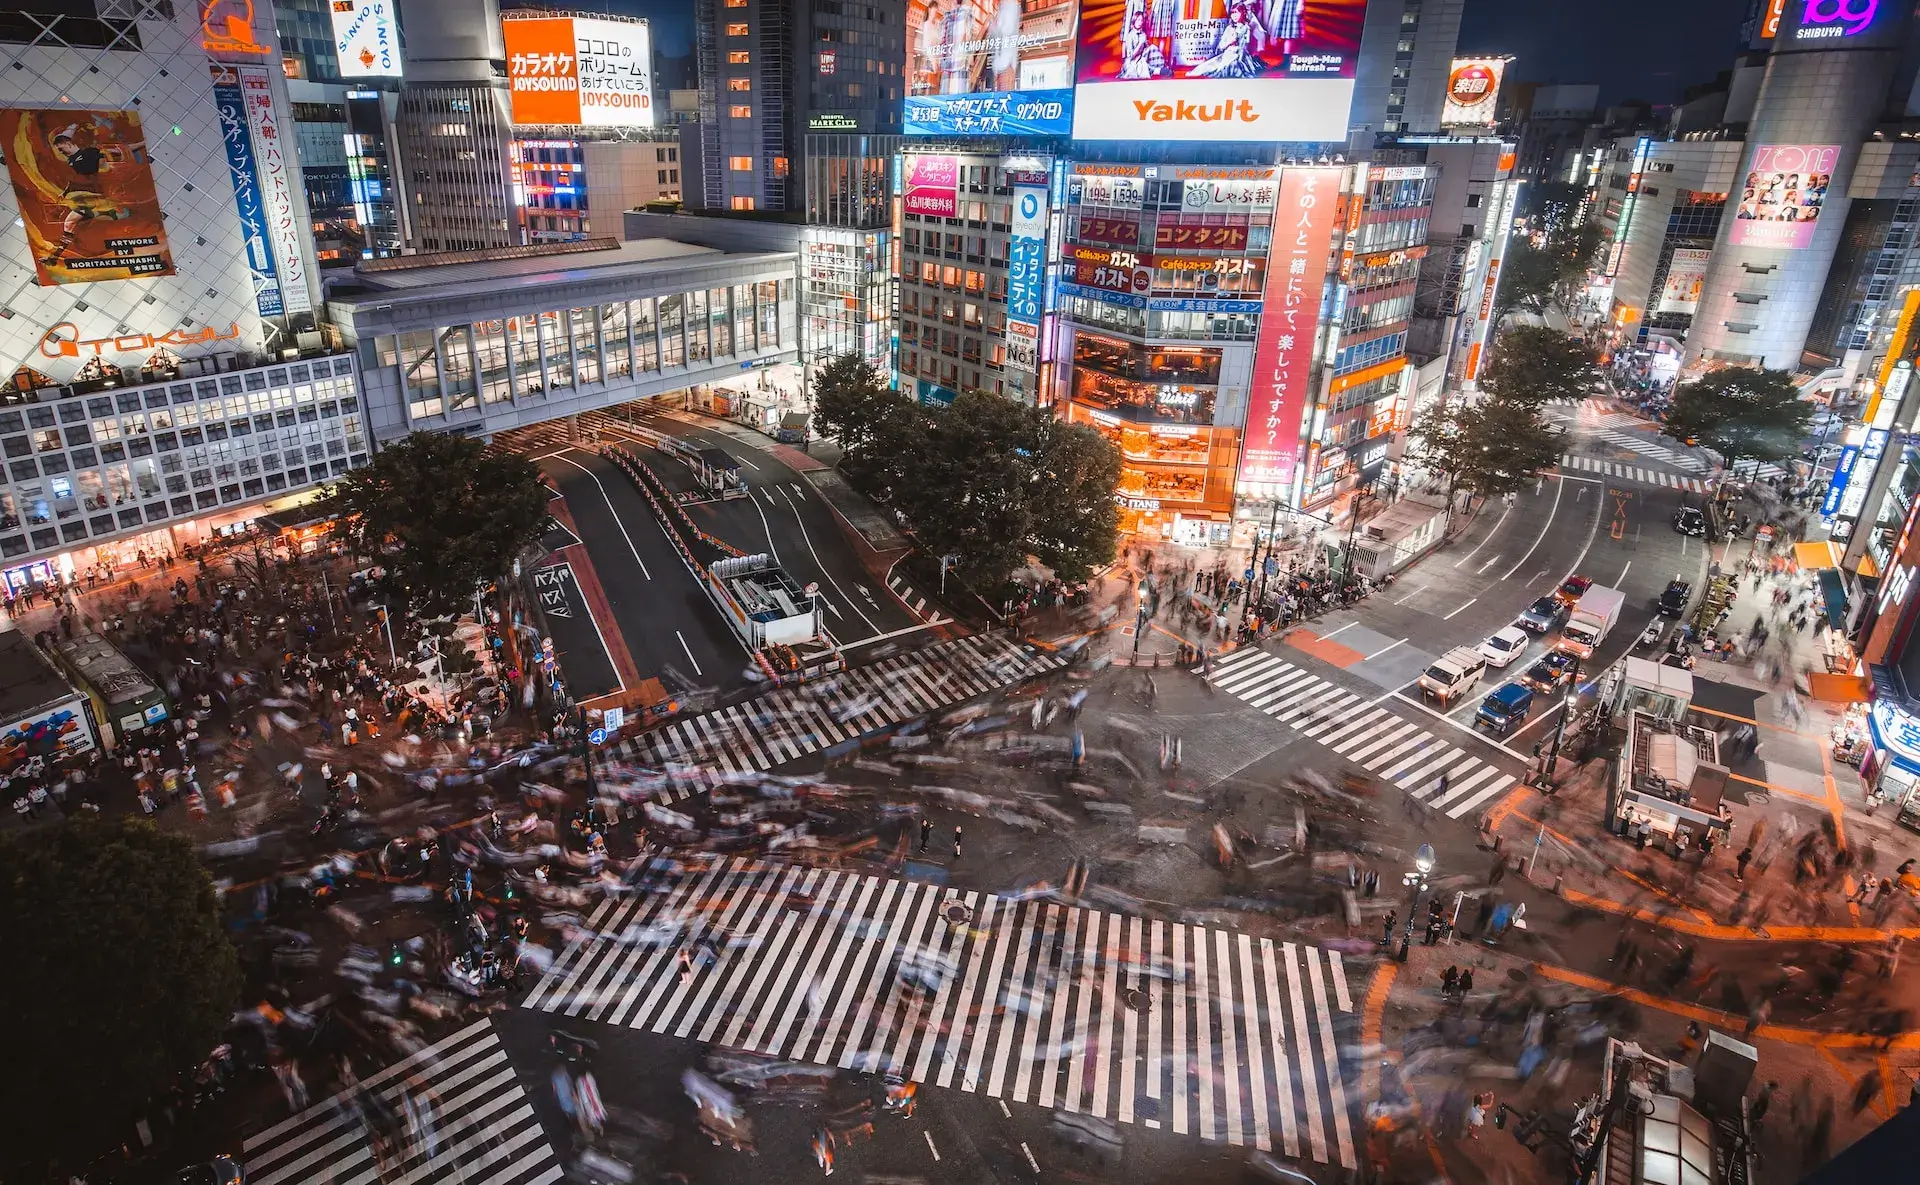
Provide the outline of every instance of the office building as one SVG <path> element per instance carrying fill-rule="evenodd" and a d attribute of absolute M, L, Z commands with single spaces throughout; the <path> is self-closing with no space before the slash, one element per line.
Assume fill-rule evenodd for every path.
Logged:
<path fill-rule="evenodd" d="M 1466 0 L 1373 0 L 1367 5 L 1356 73 L 1351 120 L 1357 152 L 1371 146 L 1375 137 L 1439 132 L 1448 80 Z"/>
<path fill-rule="evenodd" d="M 1583 140 L 1595 122 L 1599 109 L 1597 84 L 1570 84 L 1556 85 L 1518 84 L 1515 94 L 1525 98 L 1526 106 L 1513 108 L 1516 142 L 1515 176 L 1527 183 L 1581 180 L 1575 172 L 1582 167 Z"/>
<path fill-rule="evenodd" d="M 1631 134 L 1597 144 L 1593 150 L 1598 183 L 1590 215 L 1600 227 L 1602 247 L 1589 293 L 1597 308 L 1608 315 L 1616 341 L 1646 346 L 1662 341 L 1662 353 L 1674 356 L 1692 328 L 1704 278 L 1744 150 L 1740 141 L 1713 139 L 1663 141 Z"/>
<path fill-rule="evenodd" d="M 1408 327 L 1407 354 L 1423 369 L 1438 361 L 1444 387 L 1472 391 L 1491 328 L 1494 299 L 1520 186 L 1510 175 L 1515 160 L 1512 142 L 1489 136 L 1438 140 L 1380 152 L 1376 162 L 1388 166 L 1415 163 L 1429 165 L 1435 186 L 1426 246 L 1408 252 L 1419 264 L 1412 319 Z M 1417 415 L 1422 405 L 1416 400 L 1411 412 Z"/>
<path fill-rule="evenodd" d="M 609 234 L 622 235 L 622 213 L 662 200 L 677 200 L 680 195 L 680 168 L 677 129 L 629 129 L 616 138 L 592 138 L 588 129 L 561 129 L 575 133 L 569 138 L 516 138 L 513 147 L 523 219 L 528 242 L 558 242 Z"/>
<path fill-rule="evenodd" d="M 496 0 L 396 0 L 405 37 L 405 74 L 401 82 L 396 123 L 415 250 L 431 253 L 509 246 L 521 241 L 520 211 L 512 186 L 512 121 L 500 14 Z"/>

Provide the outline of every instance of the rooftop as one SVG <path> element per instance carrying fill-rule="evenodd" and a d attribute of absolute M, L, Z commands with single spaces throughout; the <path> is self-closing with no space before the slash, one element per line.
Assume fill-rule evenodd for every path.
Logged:
<path fill-rule="evenodd" d="M 606 245 L 582 250 L 583 244 L 555 244 L 567 250 L 519 254 L 503 257 L 481 252 L 443 254 L 424 267 L 356 271 L 357 285 L 375 295 L 386 292 L 424 295 L 439 290 L 462 290 L 509 282 L 519 286 L 558 284 L 594 279 L 659 272 L 662 264 L 712 262 L 725 257 L 721 251 L 664 239 L 643 239 L 625 242 L 595 240 Z"/>
<path fill-rule="evenodd" d="M 0 632 L 0 724 L 6 724 L 73 699 L 78 693 L 33 643 L 29 636 L 19 629 Z"/>

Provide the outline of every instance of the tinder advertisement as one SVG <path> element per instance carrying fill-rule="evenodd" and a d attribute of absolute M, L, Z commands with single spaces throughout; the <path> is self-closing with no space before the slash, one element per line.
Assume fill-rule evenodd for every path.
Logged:
<path fill-rule="evenodd" d="M 1346 139 L 1366 0 L 1086 0 L 1080 13 L 1073 135 L 1079 139 L 1225 141 L 1333 141 Z"/>

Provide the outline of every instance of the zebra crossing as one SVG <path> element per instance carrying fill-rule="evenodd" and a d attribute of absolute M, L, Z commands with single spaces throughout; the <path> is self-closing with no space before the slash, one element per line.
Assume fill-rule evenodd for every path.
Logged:
<path fill-rule="evenodd" d="M 244 1140 L 242 1158 L 249 1185 L 300 1185 L 309 1181 L 367 1185 L 383 1181 L 404 1181 L 412 1185 L 550 1185 L 566 1175 L 488 1018 L 474 1024 L 361 1081 L 360 1089 L 376 1093 L 410 1136 L 379 1160 L 354 1104 L 354 1092 L 346 1092 L 309 1108 Z"/>
<path fill-rule="evenodd" d="M 901 577 L 890 572 L 888 578 L 888 586 L 904 604 L 908 606 L 915 616 L 928 624 L 939 624 L 948 620 L 936 607 L 930 608 L 927 596 L 908 583 Z"/>
<path fill-rule="evenodd" d="M 899 1073 L 913 1081 L 1234 1144 L 1355 1167 L 1348 1075 L 1339 1051 L 1354 1042 L 1358 1021 L 1339 952 L 1222 929 L 1122 915 L 1048 900 L 959 891 L 897 878 L 724 858 L 650 898 L 608 901 L 589 922 L 597 936 L 569 946 L 522 1006 L 817 1065 Z M 677 950 L 696 940 L 724 953 L 684 965 Z"/>
<path fill-rule="evenodd" d="M 1458 819 L 1495 798 L 1518 781 L 1484 758 L 1472 756 L 1416 724 L 1367 701 L 1363 697 L 1251 646 L 1231 652 L 1212 663 L 1209 681 L 1361 767 L 1395 785 L 1427 806 Z"/>
<path fill-rule="evenodd" d="M 819 683 L 779 689 L 755 699 L 679 720 L 656 730 L 626 739 L 609 748 L 613 758 L 652 766 L 681 765 L 712 766 L 734 774 L 764 772 L 817 751 L 1055 669 L 1065 661 L 1060 656 L 1027 647 L 1002 633 L 959 638 L 848 670 Z"/>
<path fill-rule="evenodd" d="M 1561 470 L 1574 470 L 1596 473 L 1638 483 L 1699 493 L 1706 493 L 1706 484 L 1697 478 L 1672 474 L 1622 463 L 1606 461 L 1568 453 L 1560 457 Z"/>

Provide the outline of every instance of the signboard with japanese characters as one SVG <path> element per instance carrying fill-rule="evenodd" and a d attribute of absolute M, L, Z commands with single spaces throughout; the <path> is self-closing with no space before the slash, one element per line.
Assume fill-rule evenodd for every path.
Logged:
<path fill-rule="evenodd" d="M 1188 179 L 1183 182 L 1182 211 L 1194 213 L 1244 213 L 1265 212 L 1272 209 L 1277 186 L 1273 179 L 1237 180 Z"/>
<path fill-rule="evenodd" d="M 1285 168 L 1280 180 L 1254 363 L 1253 386 L 1239 474 L 1241 484 L 1279 487 L 1282 492 L 1293 486 L 1303 417 L 1307 400 L 1323 285 L 1331 261 L 1341 168 Z"/>
<path fill-rule="evenodd" d="M 648 23 L 582 17 L 511 18 L 502 22 L 514 123 L 521 126 L 544 125 L 634 128 L 655 126 L 651 94 L 651 53 Z"/>
<path fill-rule="evenodd" d="M 1240 251 L 1245 249 L 1248 241 L 1248 229 L 1246 225 L 1196 225 L 1173 221 L 1163 217 L 1156 226 L 1154 248 L 1158 250 L 1191 250 Z"/>
<path fill-rule="evenodd" d="M 284 310 L 255 159 L 255 151 L 247 120 L 245 102 L 234 67 L 219 63 L 210 65 L 216 109 L 243 235 L 244 257 L 250 273 L 258 314 L 277 318 Z"/>
<path fill-rule="evenodd" d="M 1080 241 L 1132 248 L 1138 245 L 1140 234 L 1140 222 L 1136 219 L 1125 219 L 1084 216 L 1080 219 L 1076 236 Z"/>
<path fill-rule="evenodd" d="M 301 239 L 305 230 L 296 212 L 292 166 L 284 151 L 267 68 L 254 66 L 235 66 L 253 145 L 269 239 L 278 269 L 280 296 L 286 314 L 309 313 L 313 309 Z"/>
<path fill-rule="evenodd" d="M 1035 349 L 1043 305 L 1047 209 L 1046 190 L 1043 184 L 1019 184 L 1014 187 L 1013 213 L 1007 292 L 1007 323 L 1006 339 L 1008 363 L 1028 371 L 1035 371 Z"/>

